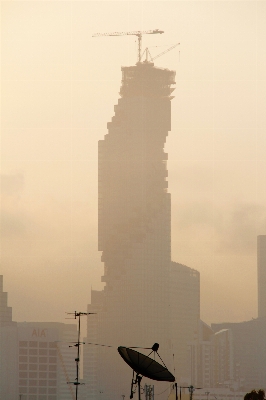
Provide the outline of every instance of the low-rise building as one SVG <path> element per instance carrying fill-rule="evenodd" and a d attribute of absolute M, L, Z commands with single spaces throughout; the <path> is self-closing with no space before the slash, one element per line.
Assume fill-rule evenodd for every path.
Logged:
<path fill-rule="evenodd" d="M 75 362 L 76 352 L 76 347 L 70 344 L 77 340 L 77 329 L 75 325 L 52 322 L 48 323 L 42 322 L 24 322 L 18 324 L 18 332 L 17 336 L 18 340 L 18 370 L 19 378 L 18 382 L 19 392 L 23 400 L 73 400 L 74 396 L 74 386 L 66 382 L 74 382 L 76 375 L 76 366 Z"/>

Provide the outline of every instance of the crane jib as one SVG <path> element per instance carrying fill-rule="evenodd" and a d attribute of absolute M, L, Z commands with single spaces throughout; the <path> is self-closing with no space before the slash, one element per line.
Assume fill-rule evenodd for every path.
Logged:
<path fill-rule="evenodd" d="M 119 32 L 101 33 L 99 33 L 93 34 L 92 37 L 109 36 L 117 36 L 130 35 L 134 35 L 138 37 L 138 62 L 141 62 L 141 58 L 142 42 L 142 35 L 145 34 L 160 34 L 164 33 L 164 31 L 157 29 L 153 30 L 141 31 Z"/>

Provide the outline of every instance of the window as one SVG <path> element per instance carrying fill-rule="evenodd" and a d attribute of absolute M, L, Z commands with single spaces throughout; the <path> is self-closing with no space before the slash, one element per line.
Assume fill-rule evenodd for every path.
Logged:
<path fill-rule="evenodd" d="M 22 371 L 27 370 L 27 364 L 20 364 L 19 366 L 19 370 Z"/>
<path fill-rule="evenodd" d="M 40 394 L 46 394 L 47 392 L 47 388 L 43 388 L 45 387 L 41 388 L 40 387 L 38 391 L 39 393 Z"/>
<path fill-rule="evenodd" d="M 19 347 L 27 347 L 28 343 L 27 341 L 20 341 L 19 343 Z"/>
<path fill-rule="evenodd" d="M 47 380 L 39 380 L 39 386 L 47 386 Z"/>
<path fill-rule="evenodd" d="M 19 382 L 19 386 L 27 386 L 27 380 L 21 380 L 20 378 Z"/>
<path fill-rule="evenodd" d="M 37 380 L 29 380 L 29 386 L 37 386 Z"/>
<path fill-rule="evenodd" d="M 38 342 L 36 341 L 30 341 L 29 343 L 29 347 L 37 347 L 38 346 Z"/>
<path fill-rule="evenodd" d="M 49 348 L 56 348 L 56 343 L 52 342 L 49 343 Z"/>
<path fill-rule="evenodd" d="M 48 386 L 56 386 L 56 380 L 49 380 L 48 384 L 50 385 Z"/>
<path fill-rule="evenodd" d="M 39 347 L 42 348 L 47 348 L 47 342 L 39 342 Z"/>
<path fill-rule="evenodd" d="M 39 362 L 42 363 L 47 363 L 47 357 L 39 357 Z"/>
<path fill-rule="evenodd" d="M 37 349 L 29 349 L 29 355 L 37 355 Z"/>
<path fill-rule="evenodd" d="M 52 356 L 57 356 L 57 351 L 55 350 L 49 350 L 49 355 Z"/>
<path fill-rule="evenodd" d="M 24 379 L 28 377 L 28 376 L 27 372 L 19 372 L 19 378 L 24 378 Z"/>
<path fill-rule="evenodd" d="M 55 357 L 49 357 L 49 363 L 56 363 L 57 362 L 57 358 Z"/>
<path fill-rule="evenodd" d="M 37 372 L 29 372 L 29 378 L 34 379 L 35 378 L 36 380 L 37 376 Z"/>
<path fill-rule="evenodd" d="M 39 365 L 39 371 L 47 371 L 47 365 Z"/>
<path fill-rule="evenodd" d="M 56 371 L 56 365 L 49 365 L 49 371 Z"/>
<path fill-rule="evenodd" d="M 27 362 L 28 360 L 27 356 L 19 356 L 19 362 Z"/>
<path fill-rule="evenodd" d="M 56 388 L 48 388 L 48 394 L 56 394 Z"/>
<path fill-rule="evenodd" d="M 39 372 L 39 378 L 42 379 L 46 379 L 47 377 L 47 373 L 45 372 Z"/>
<path fill-rule="evenodd" d="M 30 356 L 29 358 L 29 362 L 32 363 L 37 363 L 37 357 Z"/>
<path fill-rule="evenodd" d="M 56 373 L 54 372 L 50 373 L 52 372 L 49 372 L 49 378 L 52 379 L 56 379 Z"/>
<path fill-rule="evenodd" d="M 19 350 L 19 354 L 22 355 L 27 355 L 28 350 L 25 348 L 20 348 Z"/>
<path fill-rule="evenodd" d="M 39 355 L 47 355 L 47 350 L 45 349 L 39 349 Z"/>
<path fill-rule="evenodd" d="M 32 371 L 37 371 L 37 364 L 30 364 L 29 366 L 29 370 Z"/>
<path fill-rule="evenodd" d="M 30 387 L 29 389 L 29 393 L 37 393 L 37 388 L 35 387 Z"/>

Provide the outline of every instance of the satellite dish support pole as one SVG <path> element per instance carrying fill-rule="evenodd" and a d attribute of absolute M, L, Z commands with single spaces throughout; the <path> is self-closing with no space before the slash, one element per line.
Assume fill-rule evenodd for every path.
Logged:
<path fill-rule="evenodd" d="M 141 399 L 140 384 L 142 379 L 142 375 L 141 377 L 138 373 L 137 376 L 138 377 L 136 377 L 138 385 L 138 400 L 142 400 Z"/>
<path fill-rule="evenodd" d="M 175 382 L 175 388 L 176 400 L 178 400 L 178 389 L 177 382 Z"/>

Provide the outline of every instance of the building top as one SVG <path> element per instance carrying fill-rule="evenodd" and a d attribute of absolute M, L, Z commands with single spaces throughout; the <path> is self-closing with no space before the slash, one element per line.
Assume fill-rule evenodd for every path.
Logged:
<path fill-rule="evenodd" d="M 154 97 L 169 97 L 174 90 L 175 89 L 170 86 L 175 84 L 175 78 L 176 72 L 168 69 L 161 68 L 155 67 L 152 62 L 140 62 L 135 65 L 136 66 L 124 67 L 121 68 L 122 72 L 122 84 L 120 94 L 123 97 L 141 96 Z"/>
<path fill-rule="evenodd" d="M 3 277 L 4 276 L 0 275 L 0 328 L 6 326 L 14 325 L 15 324 L 12 320 L 12 308 L 8 306 L 8 297 L 7 293 L 3 291 Z"/>

